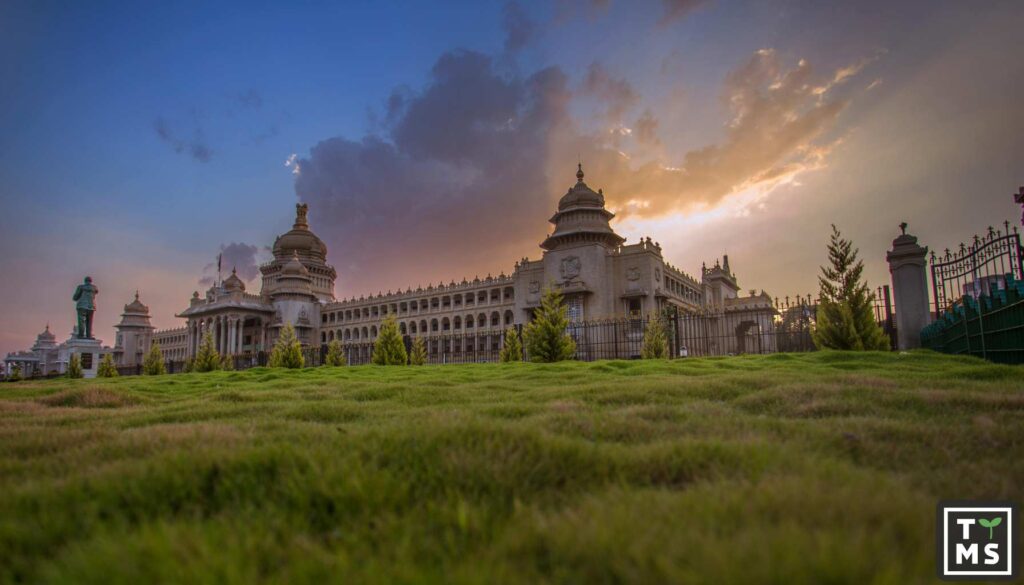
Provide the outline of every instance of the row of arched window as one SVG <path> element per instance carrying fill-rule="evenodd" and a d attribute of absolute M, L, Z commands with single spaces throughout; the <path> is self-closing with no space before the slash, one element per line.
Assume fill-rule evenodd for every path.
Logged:
<path fill-rule="evenodd" d="M 376 319 L 391 314 L 401 315 L 443 310 L 456 310 L 477 305 L 510 302 L 514 300 L 514 288 L 509 286 L 502 288 L 495 288 L 473 292 L 424 298 L 407 301 L 340 310 L 326 310 L 322 315 L 322 323 L 328 323 L 347 322 L 365 319 Z"/>
<path fill-rule="evenodd" d="M 514 315 L 512 310 L 506 310 L 503 314 L 496 311 L 474 315 L 457 315 L 451 318 L 447 317 L 441 318 L 402 321 L 398 323 L 400 334 L 405 335 L 428 335 L 473 330 L 502 328 L 512 326 L 514 322 Z M 379 327 L 375 324 L 361 327 L 351 327 L 321 332 L 321 342 L 326 343 L 334 340 L 347 341 L 359 341 L 376 339 Z"/>

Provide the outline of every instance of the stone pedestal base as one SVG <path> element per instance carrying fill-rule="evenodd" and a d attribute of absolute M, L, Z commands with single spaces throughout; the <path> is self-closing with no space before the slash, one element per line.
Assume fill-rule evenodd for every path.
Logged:
<path fill-rule="evenodd" d="M 67 365 L 72 354 L 77 354 L 81 362 L 83 375 L 86 378 L 96 378 L 99 363 L 104 353 L 102 344 L 99 340 L 93 339 L 87 339 L 71 338 L 63 344 L 59 358 L 63 365 L 62 369 L 62 373 L 67 371 Z"/>

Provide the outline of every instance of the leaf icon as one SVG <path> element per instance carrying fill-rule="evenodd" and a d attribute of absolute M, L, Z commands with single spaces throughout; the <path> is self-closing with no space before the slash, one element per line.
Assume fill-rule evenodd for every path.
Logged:
<path fill-rule="evenodd" d="M 1001 524 L 1002 517 L 997 517 L 990 520 L 983 518 L 979 519 L 979 524 L 983 527 L 989 528 L 990 534 L 990 541 L 993 537 L 993 529 Z"/>

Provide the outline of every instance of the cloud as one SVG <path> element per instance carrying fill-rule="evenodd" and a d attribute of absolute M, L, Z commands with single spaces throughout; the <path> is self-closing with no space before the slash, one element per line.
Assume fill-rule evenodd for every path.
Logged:
<path fill-rule="evenodd" d="M 563 22 L 581 15 L 588 20 L 593 20 L 606 14 L 611 3 L 611 0 L 556 0 L 555 5 L 556 21 Z"/>
<path fill-rule="evenodd" d="M 229 244 L 220 246 L 221 260 L 221 269 L 220 278 L 226 278 L 232 270 L 236 270 L 238 277 L 248 283 L 256 279 L 259 275 L 259 256 L 268 249 L 249 244 L 233 242 Z M 199 280 L 199 284 L 208 286 L 214 284 L 218 278 L 216 261 L 204 266 L 204 274 Z"/>
<path fill-rule="evenodd" d="M 544 171 L 548 158 L 549 134 L 568 119 L 566 108 L 571 95 L 566 76 L 556 68 L 542 69 L 525 78 L 503 75 L 490 57 L 467 50 L 445 53 L 433 67 L 428 85 L 407 97 L 402 110 L 384 136 L 367 136 L 358 141 L 342 137 L 326 138 L 293 163 L 301 169 L 294 177 L 297 196 L 311 205 L 310 218 L 328 244 L 342 274 L 362 273 L 372 267 L 375 280 L 382 288 L 420 282 L 436 277 L 481 276 L 503 264 L 495 258 L 512 259 L 533 248 L 544 237 L 544 220 L 551 212 L 551 196 Z M 452 266 L 461 266 L 460 274 L 452 274 Z"/>
<path fill-rule="evenodd" d="M 242 108 L 247 108 L 258 109 L 262 107 L 263 103 L 262 94 L 255 89 L 251 88 L 245 91 L 235 94 L 234 101 Z"/>
<path fill-rule="evenodd" d="M 621 121 L 626 111 L 635 105 L 639 100 L 639 96 L 630 83 L 624 79 L 612 77 L 601 63 L 592 63 L 588 69 L 581 88 L 581 93 L 595 98 L 605 105 L 605 119 L 613 123 L 617 123 Z"/>
<path fill-rule="evenodd" d="M 643 145 L 649 145 L 654 146 L 660 144 L 657 132 L 659 123 L 650 109 L 645 109 L 641 116 L 637 120 L 634 124 L 635 134 L 637 142 Z"/>
<path fill-rule="evenodd" d="M 197 161 L 203 163 L 207 163 L 212 159 L 213 151 L 206 143 L 201 129 L 196 124 L 192 139 L 183 139 L 175 132 L 164 118 L 160 117 L 154 121 L 154 129 L 158 137 L 165 143 L 171 146 L 175 153 L 182 154 L 187 154 Z"/>
<path fill-rule="evenodd" d="M 536 33 L 536 26 L 519 3 L 513 0 L 506 3 L 502 11 L 502 27 L 505 34 L 505 41 L 504 45 L 505 51 L 511 53 L 522 49 Z"/>
<path fill-rule="evenodd" d="M 815 81 L 809 62 L 801 60 L 793 67 L 786 69 L 774 50 L 764 49 L 754 53 L 750 59 L 729 74 L 724 86 L 721 99 L 729 114 L 724 139 L 718 143 L 690 150 L 680 155 L 669 153 L 658 159 L 635 161 L 599 143 L 584 152 L 584 159 L 599 176 L 609 203 L 623 217 L 629 215 L 652 217 L 718 204 L 729 195 L 751 190 L 767 190 L 795 179 L 800 173 L 824 166 L 828 146 L 833 142 L 820 143 L 848 102 L 843 99 L 831 99 L 814 93 Z"/>
<path fill-rule="evenodd" d="M 665 25 L 673 23 L 682 19 L 696 9 L 707 3 L 707 0 L 663 0 L 663 13 L 660 19 L 660 24 Z"/>
<path fill-rule="evenodd" d="M 557 200 L 573 182 L 577 155 L 582 157 L 589 185 L 603 188 L 608 202 L 621 216 L 654 217 L 720 203 L 731 194 L 772 189 L 824 164 L 833 142 L 825 138 L 847 101 L 812 93 L 821 83 L 806 61 L 787 67 L 772 49 L 758 51 L 729 74 L 722 89 L 725 137 L 718 142 L 683 152 L 667 152 L 658 142 L 659 118 L 654 107 L 644 109 L 630 129 L 611 120 L 623 118 L 642 98 L 628 82 L 593 64 L 575 93 L 566 73 L 553 66 L 526 76 L 511 75 L 486 54 L 462 50 L 446 53 L 435 62 L 424 88 L 404 89 L 387 99 L 388 121 L 379 132 L 356 139 L 338 136 L 320 141 L 307 154 L 288 159 L 299 200 L 310 203 L 312 226 L 327 243 L 339 272 L 339 293 L 362 293 L 455 278 L 511 268 L 514 259 L 536 254 Z M 573 100 L 597 98 L 603 106 L 604 127 L 585 131 L 571 115 Z M 834 80 L 835 71 L 822 77 Z"/>

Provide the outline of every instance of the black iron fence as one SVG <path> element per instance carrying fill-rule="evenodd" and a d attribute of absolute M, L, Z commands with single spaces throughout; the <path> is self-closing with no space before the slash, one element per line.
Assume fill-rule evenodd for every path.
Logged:
<path fill-rule="evenodd" d="M 931 255 L 931 270 L 936 320 L 921 331 L 922 347 L 947 353 L 973 355 L 1002 363 L 1024 363 L 1024 253 L 1016 225 L 1010 231 L 1009 222 L 1004 222 L 1005 231 L 989 228 L 985 236 L 975 236 L 971 244 L 961 244 L 957 252 L 946 249 L 943 256 Z"/>
<path fill-rule="evenodd" d="M 1011 229 L 1008 221 L 1003 223 L 1005 231 L 989 227 L 986 235 L 975 236 L 970 244 L 961 243 L 956 250 L 945 249 L 944 255 L 940 256 L 933 251 L 930 258 L 932 283 L 936 320 L 946 312 L 954 311 L 958 304 L 962 306 L 965 298 L 977 300 L 983 296 L 990 296 L 1006 289 L 1010 281 L 1024 282 L 1024 266 L 1019 234 L 1016 226 Z"/>

